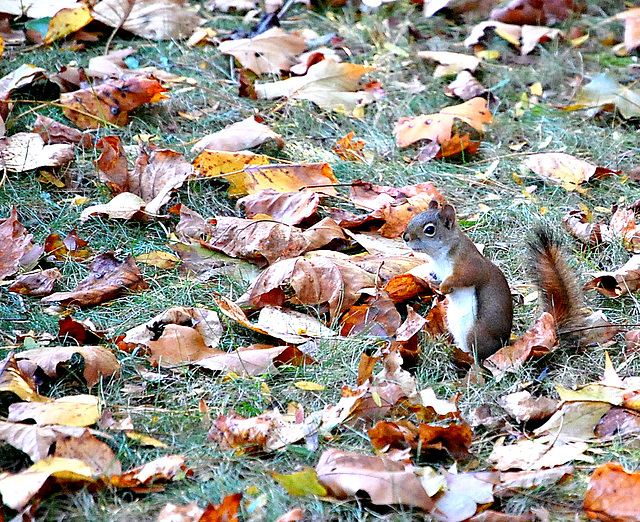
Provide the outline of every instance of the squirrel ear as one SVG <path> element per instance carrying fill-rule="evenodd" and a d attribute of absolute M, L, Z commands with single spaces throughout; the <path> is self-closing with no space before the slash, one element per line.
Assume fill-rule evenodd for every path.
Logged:
<path fill-rule="evenodd" d="M 432 199 L 429 204 L 428 209 L 431 210 L 437 209 L 439 206 L 439 202 L 434 199 Z"/>
<path fill-rule="evenodd" d="M 449 204 L 445 204 L 441 212 L 441 215 L 444 222 L 446 228 L 452 229 L 455 224 L 456 220 L 456 216 L 455 209 Z"/>

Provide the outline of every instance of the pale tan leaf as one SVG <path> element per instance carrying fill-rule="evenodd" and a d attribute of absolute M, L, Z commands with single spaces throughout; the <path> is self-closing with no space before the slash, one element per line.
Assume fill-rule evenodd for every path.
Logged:
<path fill-rule="evenodd" d="M 457 74 L 461 71 L 466 70 L 473 72 L 480 63 L 480 59 L 474 56 L 451 52 L 443 51 L 423 51 L 416 53 L 416 56 L 436 61 L 440 64 L 435 68 L 434 77 L 439 77 Z"/>
<path fill-rule="evenodd" d="M 268 139 L 273 139 L 280 148 L 284 146 L 284 141 L 281 135 L 276 133 L 254 116 L 251 116 L 243 120 L 232 124 L 217 132 L 208 135 L 200 139 L 192 148 L 192 152 L 199 153 L 206 149 L 213 151 L 227 151 L 232 152 L 241 151 L 255 147 L 263 143 Z"/>
<path fill-rule="evenodd" d="M 39 425 L 50 425 L 55 424 L 82 427 L 91 425 L 96 423 L 100 417 L 98 397 L 89 395 L 78 395 L 74 396 L 63 397 L 52 402 L 44 403 L 15 403 L 9 407 L 8 420 L 16 422 L 32 419 Z"/>
<path fill-rule="evenodd" d="M 218 48 L 221 53 L 234 56 L 243 67 L 250 70 L 259 75 L 267 73 L 278 73 L 282 71 L 289 71 L 291 66 L 295 63 L 295 57 L 304 51 L 306 47 L 304 38 L 296 34 L 289 33 L 278 27 L 274 27 L 254 37 L 234 40 L 227 40 L 220 43 Z"/>
<path fill-rule="evenodd" d="M 43 138 L 37 133 L 20 132 L 9 137 L 0 138 L 0 159 L 7 170 L 11 172 L 22 172 L 46 166 L 55 167 L 67 164 L 74 158 L 75 154 L 73 145 L 65 144 L 59 144 L 45 145 Z"/>
<path fill-rule="evenodd" d="M 105 204 L 98 204 L 90 206 L 84 209 L 81 214 L 80 221 L 84 222 L 92 216 L 98 214 L 106 214 L 109 218 L 116 219 L 131 219 L 145 208 L 146 202 L 140 197 L 130 192 L 122 192 Z"/>

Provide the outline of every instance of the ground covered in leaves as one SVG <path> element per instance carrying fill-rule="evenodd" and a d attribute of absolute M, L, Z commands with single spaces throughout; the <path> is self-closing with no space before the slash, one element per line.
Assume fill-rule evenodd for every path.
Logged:
<path fill-rule="evenodd" d="M 40 520 L 560 520 L 565 519 L 640 520 L 639 449 L 634 441 L 640 429 L 637 288 L 640 283 L 640 231 L 636 228 L 638 153 L 640 12 L 621 1 L 411 2 L 255 3 L 250 0 L 191 2 L 146 0 L 24 6 L 11 0 L 0 8 L 0 350 L 0 489 L 5 519 Z M 507 275 L 515 303 L 513 342 L 478 369 L 461 360 L 444 328 L 444 300 L 429 288 L 425 260 L 409 251 L 400 238 L 408 222 L 433 200 L 453 203 L 464 230 Z M 593 327 L 580 334 L 581 344 L 558 337 L 547 316 L 539 316 L 524 240 L 541 219 L 559 234 L 582 284 Z"/>

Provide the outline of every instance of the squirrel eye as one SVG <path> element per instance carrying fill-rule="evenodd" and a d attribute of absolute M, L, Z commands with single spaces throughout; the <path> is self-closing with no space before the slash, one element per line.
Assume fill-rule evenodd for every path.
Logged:
<path fill-rule="evenodd" d="M 425 235 L 429 237 L 430 237 L 434 236 L 436 231 L 436 227 L 434 224 L 430 223 L 425 226 L 423 230 Z"/>

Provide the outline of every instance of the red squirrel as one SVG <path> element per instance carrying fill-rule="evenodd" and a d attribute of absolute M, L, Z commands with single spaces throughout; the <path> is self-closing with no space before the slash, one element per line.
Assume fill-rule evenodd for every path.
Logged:
<path fill-rule="evenodd" d="M 403 237 L 408 246 L 418 252 L 426 253 L 430 258 L 433 269 L 430 284 L 447 297 L 447 326 L 459 348 L 480 360 L 486 359 L 509 342 L 513 316 L 513 302 L 508 284 L 501 270 L 487 258 L 483 256 L 459 226 L 454 208 L 448 204 L 441 206 L 433 200 L 426 211 L 414 217 L 408 225 Z M 546 229 L 540 228 L 535 231 L 534 238 L 529 245 L 536 281 L 540 288 L 544 308 L 554 316 L 558 327 L 576 326 L 583 316 L 581 310 L 581 293 L 570 268 L 562 257 L 559 244 Z"/>

